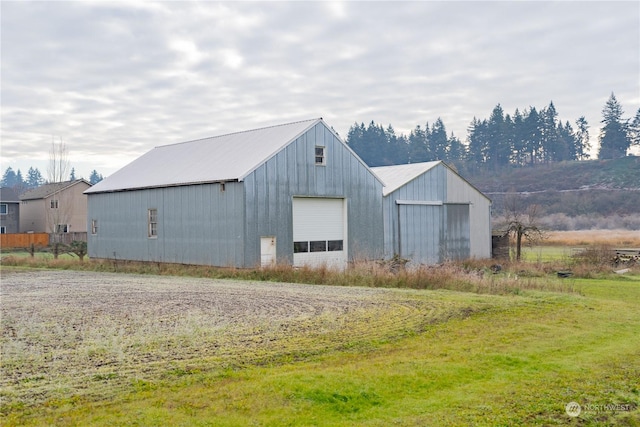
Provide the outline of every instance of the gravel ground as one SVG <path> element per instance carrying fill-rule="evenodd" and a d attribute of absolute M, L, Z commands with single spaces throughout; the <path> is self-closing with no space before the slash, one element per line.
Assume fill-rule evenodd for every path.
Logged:
<path fill-rule="evenodd" d="M 137 381 L 157 381 L 168 376 L 204 371 L 231 369 L 249 365 L 286 362 L 333 350 L 365 346 L 421 330 L 427 325 L 467 310 L 459 304 L 429 300 L 424 293 L 398 290 L 219 280 L 177 277 L 48 270 L 11 271 L 3 270 L 0 293 L 2 367 L 0 371 L 0 413 L 6 414 L 16 408 L 77 395 L 107 398 Z"/>

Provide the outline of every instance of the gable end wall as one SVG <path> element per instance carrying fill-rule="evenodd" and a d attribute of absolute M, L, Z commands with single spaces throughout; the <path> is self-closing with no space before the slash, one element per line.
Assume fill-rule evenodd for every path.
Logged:
<path fill-rule="evenodd" d="M 247 220 L 245 253 L 246 267 L 254 267 L 260 263 L 260 236 L 276 236 L 276 251 L 278 260 L 293 264 L 293 226 L 292 205 L 293 197 L 333 197 L 346 199 L 347 209 L 347 246 L 350 259 L 382 257 L 383 238 L 382 225 L 382 185 L 366 166 L 322 123 L 318 123 L 245 178 L 246 216 Z M 315 149 L 316 145 L 325 147 L 326 166 L 315 166 Z"/>

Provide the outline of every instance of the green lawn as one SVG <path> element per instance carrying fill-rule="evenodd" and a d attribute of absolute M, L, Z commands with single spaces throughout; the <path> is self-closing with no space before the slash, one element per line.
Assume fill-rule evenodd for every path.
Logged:
<path fill-rule="evenodd" d="M 26 250 L 11 250 L 9 251 L 4 251 L 0 252 L 0 258 L 8 257 L 9 256 L 22 258 L 26 258 L 30 257 L 30 253 Z M 53 253 L 49 252 L 40 251 L 34 253 L 34 257 L 40 259 L 54 259 Z M 59 259 L 70 259 L 76 260 L 79 258 L 73 254 L 65 253 L 59 254 Z M 84 258 L 88 260 L 88 257 Z"/>
<path fill-rule="evenodd" d="M 603 279 L 569 279 L 578 293 L 527 292 L 508 296 L 486 296 L 446 291 L 414 291 L 422 298 L 482 305 L 483 309 L 464 318 L 456 317 L 398 339 L 379 340 L 299 358 L 296 362 L 265 362 L 224 370 L 181 370 L 179 375 L 164 375 L 151 380 L 131 378 L 130 385 L 118 391 L 116 398 L 106 401 L 91 398 L 91 394 L 48 401 L 42 405 L 6 413 L 2 425 L 66 425 L 279 426 L 324 426 L 343 425 L 376 426 L 398 425 L 409 426 L 613 425 L 640 426 L 640 410 L 624 411 L 622 405 L 640 406 L 640 277 L 615 277 Z M 575 401 L 584 408 L 577 418 L 568 417 L 564 405 Z"/>

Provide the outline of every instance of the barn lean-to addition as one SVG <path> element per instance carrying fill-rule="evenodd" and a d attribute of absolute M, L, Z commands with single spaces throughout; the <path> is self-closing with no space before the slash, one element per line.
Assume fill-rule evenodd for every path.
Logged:
<path fill-rule="evenodd" d="M 86 191 L 88 198 L 88 255 L 93 258 L 118 259 L 221 266 L 253 267 L 279 261 L 295 265 L 322 264 L 343 266 L 353 258 L 378 258 L 382 256 L 382 183 L 350 148 L 319 118 L 155 148 Z"/>
<path fill-rule="evenodd" d="M 88 198 L 88 250 L 91 258 L 115 259 L 252 268 L 278 262 L 294 265 L 324 265 L 344 267 L 352 260 L 389 258 L 395 255 L 410 259 L 413 265 L 438 263 L 453 259 L 490 258 L 491 251 L 490 200 L 443 162 L 436 162 L 369 168 L 322 119 L 313 119 L 155 148 L 86 191 Z"/>
<path fill-rule="evenodd" d="M 491 258 L 491 201 L 445 163 L 440 161 L 371 168 L 385 184 L 383 191 L 385 256 L 389 257 L 395 255 L 411 260 L 412 264 L 435 264 L 451 260 L 459 260 L 471 258 Z"/>

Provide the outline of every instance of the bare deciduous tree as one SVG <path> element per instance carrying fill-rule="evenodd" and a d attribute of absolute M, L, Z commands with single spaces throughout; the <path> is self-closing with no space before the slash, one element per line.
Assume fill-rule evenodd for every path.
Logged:
<path fill-rule="evenodd" d="M 539 224 L 539 220 L 541 213 L 541 208 L 538 204 L 526 205 L 522 196 L 513 192 L 506 195 L 504 201 L 505 213 L 506 231 L 514 237 L 516 242 L 516 259 L 518 262 L 521 258 L 521 251 L 523 236 L 530 242 L 534 243 L 541 240 L 545 237 L 544 231 Z"/>
<path fill-rule="evenodd" d="M 55 137 L 52 137 L 52 142 L 49 153 L 49 165 L 47 171 L 49 183 L 57 183 L 65 181 L 69 174 L 70 163 L 68 157 L 68 150 L 66 145 L 60 137 L 58 142 L 56 142 Z"/>
<path fill-rule="evenodd" d="M 54 250 L 54 257 L 57 258 L 60 234 L 68 231 L 67 227 L 70 220 L 71 213 L 73 206 L 73 199 L 72 192 L 64 192 L 65 185 L 58 185 L 45 202 L 45 206 L 49 231 L 55 235 Z M 51 146 L 49 153 L 49 165 L 47 170 L 48 182 L 53 185 L 60 184 L 68 179 L 70 163 L 68 157 L 68 150 L 66 145 L 60 137 L 58 142 L 53 136 Z"/>

